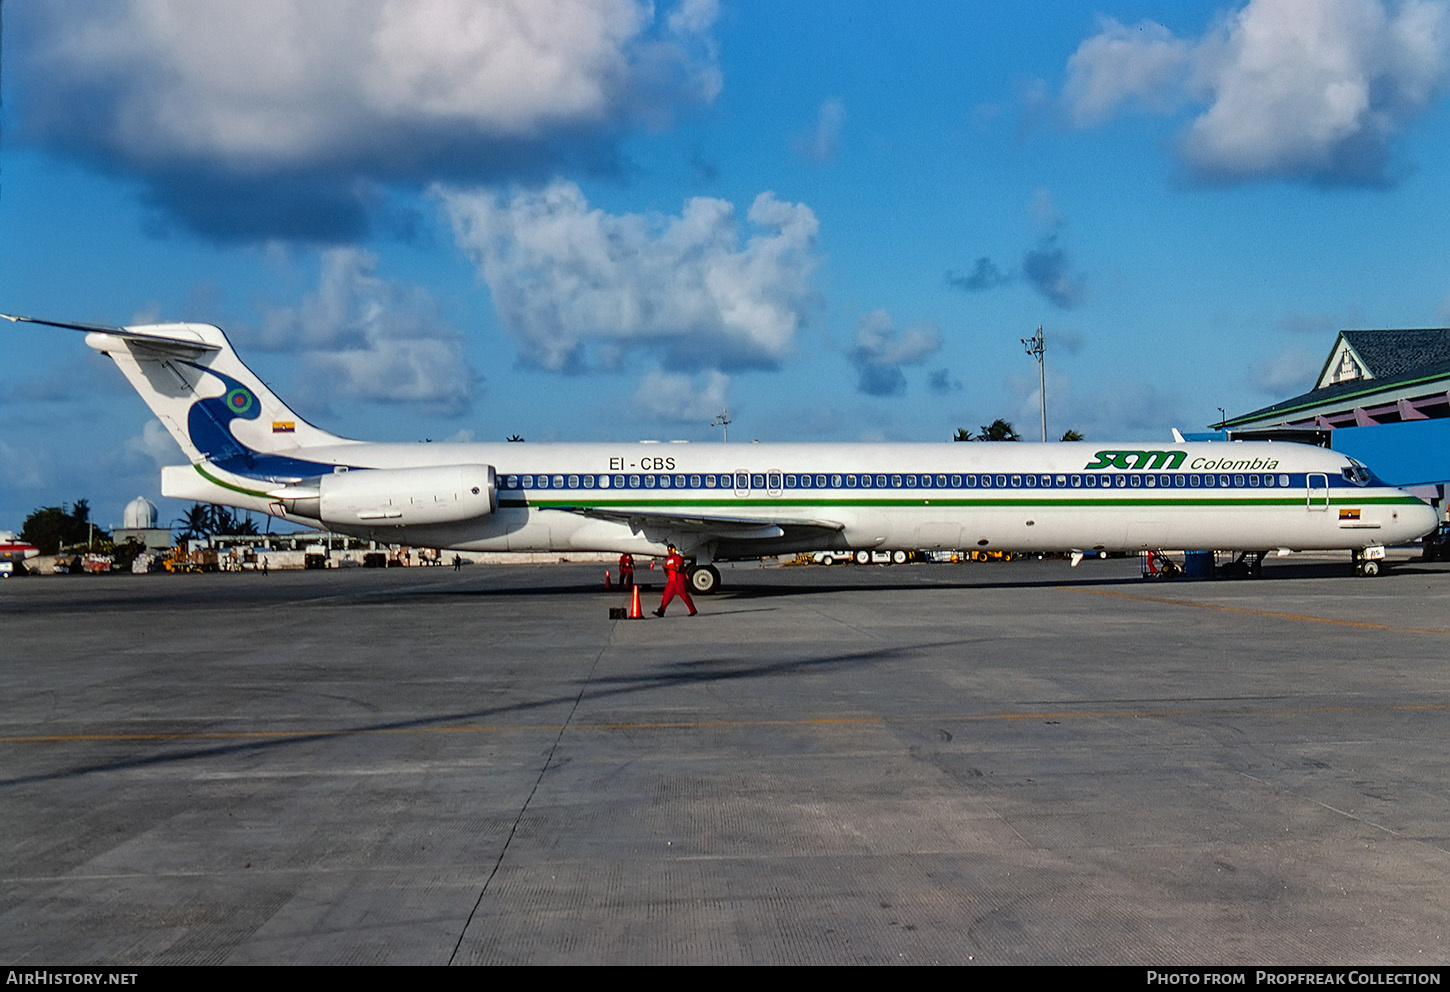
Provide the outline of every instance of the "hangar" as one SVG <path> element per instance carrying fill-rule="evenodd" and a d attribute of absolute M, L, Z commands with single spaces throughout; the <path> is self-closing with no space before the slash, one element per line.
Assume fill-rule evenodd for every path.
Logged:
<path fill-rule="evenodd" d="M 1390 484 L 1417 488 L 1443 512 L 1450 475 L 1450 328 L 1430 329 L 1340 330 L 1314 385 L 1307 392 L 1215 424 L 1230 439 L 1285 439 L 1321 444 L 1365 462 Z"/>

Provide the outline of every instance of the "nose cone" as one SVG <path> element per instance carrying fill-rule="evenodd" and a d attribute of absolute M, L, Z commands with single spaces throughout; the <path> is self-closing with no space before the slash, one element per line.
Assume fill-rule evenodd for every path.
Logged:
<path fill-rule="evenodd" d="M 1398 507 L 1398 518 L 1391 527 L 1395 534 L 1394 543 L 1413 541 L 1433 531 L 1438 527 L 1439 519 L 1435 508 L 1422 502 L 1412 505 Z"/>

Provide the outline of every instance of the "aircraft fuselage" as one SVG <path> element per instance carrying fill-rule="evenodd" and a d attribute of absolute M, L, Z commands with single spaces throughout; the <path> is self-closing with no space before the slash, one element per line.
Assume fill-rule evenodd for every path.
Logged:
<path fill-rule="evenodd" d="M 331 521 L 329 527 L 361 537 L 467 550 L 586 550 L 661 554 L 667 541 L 721 559 L 826 549 L 1140 550 L 1165 548 L 1258 549 L 1350 549 L 1412 540 L 1435 526 L 1434 510 L 1413 496 L 1378 482 L 1333 451 L 1297 444 L 1270 442 L 1107 447 L 1089 443 L 851 444 L 350 444 L 307 452 L 318 463 L 335 461 L 357 470 L 488 464 L 497 472 L 497 510 L 469 521 L 413 527 Z M 218 499 L 213 480 L 244 489 L 243 480 L 213 467 L 167 469 L 166 495 Z M 276 512 L 277 504 L 253 484 L 248 508 Z M 730 527 L 689 527 L 679 522 L 693 517 L 734 521 Z"/>

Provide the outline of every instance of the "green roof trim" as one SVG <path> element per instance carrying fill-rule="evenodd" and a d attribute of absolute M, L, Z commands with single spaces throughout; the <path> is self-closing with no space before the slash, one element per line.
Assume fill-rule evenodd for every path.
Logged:
<path fill-rule="evenodd" d="M 1440 381 L 1450 384 L 1450 372 L 1442 371 L 1436 374 L 1412 379 L 1383 382 L 1377 382 L 1371 387 L 1313 399 L 1292 405 L 1266 407 L 1237 417 L 1231 418 L 1223 422 L 1223 427 L 1231 427 L 1266 419 L 1270 416 L 1278 416 L 1325 406 L 1340 405 L 1346 402 L 1381 393 L 1391 394 L 1425 384 Z"/>

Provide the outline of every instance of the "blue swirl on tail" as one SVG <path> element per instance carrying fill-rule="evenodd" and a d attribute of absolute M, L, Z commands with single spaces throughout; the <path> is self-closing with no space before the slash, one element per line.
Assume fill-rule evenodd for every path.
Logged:
<path fill-rule="evenodd" d="M 206 373 L 221 379 L 228 391 L 222 396 L 203 399 L 193 403 L 188 414 L 188 433 L 194 446 L 213 462 L 220 463 L 253 453 L 236 439 L 231 432 L 229 425 L 234 419 L 255 420 L 260 416 L 261 404 L 251 390 L 237 380 L 211 369 L 205 369 Z"/>
<path fill-rule="evenodd" d="M 188 412 L 187 428 L 192 444 L 213 464 L 231 473 L 277 479 L 307 477 L 331 472 L 332 465 L 258 452 L 241 443 L 231 432 L 230 425 L 233 420 L 255 420 L 261 415 L 261 402 L 252 390 L 241 382 L 215 370 L 185 363 L 221 380 L 227 391 L 221 396 L 194 401 Z"/>

